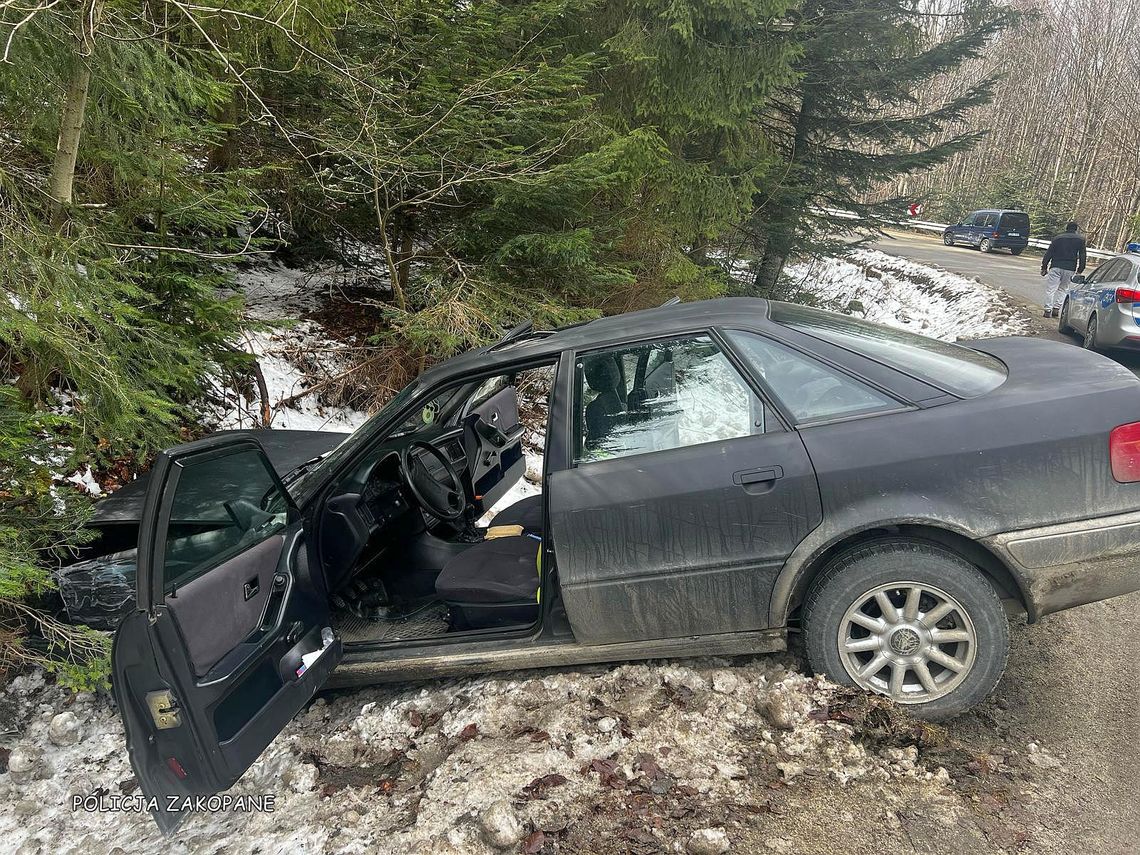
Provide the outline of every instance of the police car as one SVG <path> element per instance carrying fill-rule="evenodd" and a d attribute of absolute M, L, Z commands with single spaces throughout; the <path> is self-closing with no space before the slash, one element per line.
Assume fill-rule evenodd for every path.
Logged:
<path fill-rule="evenodd" d="M 1125 253 L 1104 261 L 1089 275 L 1076 275 L 1072 277 L 1072 284 L 1060 311 L 1058 329 L 1063 333 L 1074 333 L 1083 337 L 1083 346 L 1088 349 L 1140 348 L 1140 242 L 1129 244 Z"/>

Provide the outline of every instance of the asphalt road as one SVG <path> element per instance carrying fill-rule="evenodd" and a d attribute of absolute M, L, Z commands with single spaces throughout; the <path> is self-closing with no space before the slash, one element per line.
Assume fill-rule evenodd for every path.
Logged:
<path fill-rule="evenodd" d="M 1011 653 L 1004 678 L 991 700 L 951 723 L 950 732 L 982 753 L 1009 742 L 1022 748 L 1035 741 L 1062 759 L 1063 765 L 1024 793 L 1035 843 L 1028 851 L 1063 852 L 1094 852 L 1134 855 L 1140 851 L 1140 790 L 1136 781 L 1140 756 L 1140 592 L 1051 615 L 1031 627 L 1018 620 L 1011 629 Z M 947 248 L 934 236 L 899 234 L 874 245 L 879 250 L 970 277 L 1002 289 L 1033 313 L 1036 334 L 1076 345 L 1080 339 L 1058 334 L 1055 321 L 1040 318 L 1041 281 L 1038 255 L 983 254 L 968 248 Z M 1140 375 L 1140 355 L 1113 353 L 1108 354 Z"/>
<path fill-rule="evenodd" d="M 1016 258 L 1005 250 L 986 254 L 966 246 L 946 247 L 936 234 L 905 232 L 890 232 L 889 236 L 871 244 L 875 249 L 972 278 L 1005 291 L 1035 319 L 1037 336 L 1076 345 L 1080 343 L 1079 337 L 1058 334 L 1055 321 L 1041 318 L 1041 307 L 1044 294 L 1044 279 L 1040 275 L 1041 252 L 1030 249 Z M 1140 376 L 1140 353 L 1114 351 L 1106 354 Z M 1090 260 L 1089 273 L 1099 261 Z"/>

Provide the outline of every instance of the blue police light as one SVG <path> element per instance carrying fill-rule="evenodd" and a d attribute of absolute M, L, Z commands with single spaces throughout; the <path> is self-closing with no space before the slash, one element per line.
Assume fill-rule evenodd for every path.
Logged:
<path fill-rule="evenodd" d="M 1140 253 L 1140 242 L 1133 242 L 1128 244 L 1126 248 L 1126 252 L 1133 253 Z"/>

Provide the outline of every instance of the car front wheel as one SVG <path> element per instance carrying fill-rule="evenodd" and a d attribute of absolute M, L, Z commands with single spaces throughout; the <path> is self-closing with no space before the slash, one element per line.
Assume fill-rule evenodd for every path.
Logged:
<path fill-rule="evenodd" d="M 1003 673 L 1009 646 L 1008 622 L 1001 602 L 992 584 L 977 568 L 942 547 L 918 541 L 884 540 L 858 546 L 834 559 L 810 587 L 804 609 L 804 640 L 811 668 L 840 683 L 858 686 L 887 696 L 921 718 L 936 720 L 952 717 L 976 705 L 992 691 Z"/>
<path fill-rule="evenodd" d="M 955 246 L 955 241 L 951 233 L 948 232 L 944 234 L 943 240 L 945 246 Z"/>

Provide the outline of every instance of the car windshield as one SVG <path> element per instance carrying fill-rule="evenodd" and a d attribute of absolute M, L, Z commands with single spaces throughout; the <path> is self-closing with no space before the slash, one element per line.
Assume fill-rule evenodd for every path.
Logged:
<path fill-rule="evenodd" d="M 382 409 L 325 455 L 312 463 L 297 477 L 287 481 L 288 490 L 296 502 L 308 492 L 307 486 L 316 482 L 312 475 L 330 466 L 335 467 L 342 460 L 349 456 L 373 435 L 375 426 L 383 422 L 406 403 L 420 387 L 420 383 L 417 379 L 398 392 Z"/>
<path fill-rule="evenodd" d="M 961 397 L 974 397 L 990 391 L 1000 385 L 1006 377 L 1005 366 L 995 358 L 964 346 L 929 338 L 905 331 L 803 306 L 773 302 L 769 313 L 773 321 L 876 360 Z"/>

